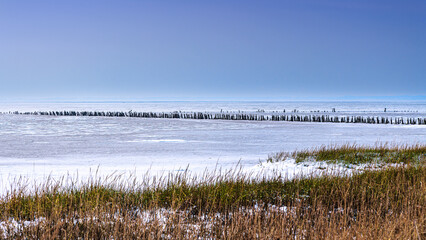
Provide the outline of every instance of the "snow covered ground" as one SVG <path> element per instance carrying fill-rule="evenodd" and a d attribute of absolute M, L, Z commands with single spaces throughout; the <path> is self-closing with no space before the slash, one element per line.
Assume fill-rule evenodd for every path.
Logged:
<path fill-rule="evenodd" d="M 81 180 L 97 171 L 99 176 L 114 173 L 130 173 L 142 177 L 148 170 L 152 173 L 177 171 L 188 168 L 195 173 L 216 168 L 229 169 L 240 163 L 242 167 L 253 170 L 263 168 L 258 163 L 266 160 L 269 154 L 282 151 L 291 152 L 297 150 L 333 144 L 356 143 L 362 145 L 372 145 L 378 142 L 384 142 L 400 144 L 426 143 L 426 125 L 388 125 L 282 122 L 259 122 L 237 121 L 169 119 L 116 118 L 98 117 L 69 117 L 31 116 L 0 114 L 0 191 L 9 187 L 10 182 L 22 176 L 31 180 L 41 180 L 49 176 L 58 177 L 65 175 L 78 176 Z M 152 103 L 144 105 L 140 103 L 126 104 L 122 103 L 110 104 L 74 104 L 0 104 L 0 111 L 13 110 L 25 111 L 44 110 L 107 110 L 172 111 L 177 110 L 200 111 L 203 106 L 208 110 L 217 110 L 225 107 L 229 110 L 243 109 L 251 111 L 263 107 L 271 110 L 281 108 L 286 104 L 258 103 L 224 103 L 210 104 L 168 103 Z M 426 116 L 425 106 L 414 102 L 412 105 L 388 104 L 388 109 L 410 109 L 420 115 Z M 310 105 L 306 106 L 301 103 L 289 103 L 304 109 L 316 108 L 328 109 L 333 103 Z M 378 111 L 383 105 L 365 103 L 364 109 Z M 357 112 L 344 104 L 339 106 L 346 111 Z M 282 165 L 289 169 L 291 165 Z"/>

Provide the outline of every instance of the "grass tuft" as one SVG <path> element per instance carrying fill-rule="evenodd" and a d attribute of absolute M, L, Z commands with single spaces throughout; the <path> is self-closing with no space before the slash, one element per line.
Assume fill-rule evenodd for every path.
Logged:
<path fill-rule="evenodd" d="M 289 158 L 294 158 L 297 163 L 308 161 L 323 161 L 329 163 L 360 164 L 390 164 L 395 163 L 412 164 L 410 163 L 420 164 L 426 162 L 426 145 L 422 145 L 418 144 L 414 145 L 396 145 L 390 146 L 387 144 L 377 144 L 374 146 L 361 146 L 354 144 L 348 144 L 344 145 L 324 146 L 307 150 L 298 151 L 291 153 L 284 153 L 286 152 L 277 153 L 268 157 L 267 162 L 276 162 L 283 161 Z"/>

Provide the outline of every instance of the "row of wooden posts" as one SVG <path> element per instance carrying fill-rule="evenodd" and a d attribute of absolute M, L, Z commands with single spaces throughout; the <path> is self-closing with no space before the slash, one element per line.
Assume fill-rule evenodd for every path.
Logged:
<path fill-rule="evenodd" d="M 402 117 L 380 116 L 340 116 L 320 115 L 316 114 L 312 115 L 284 114 L 276 114 L 268 115 L 264 114 L 228 113 L 215 113 L 189 112 L 171 112 L 167 113 L 163 112 L 135 112 L 131 111 L 127 112 L 118 111 L 114 112 L 94 111 L 46 111 L 24 112 L 14 111 L 16 112 L 7 112 L 10 114 L 37 115 L 60 116 L 90 116 L 113 117 L 127 117 L 150 118 L 163 118 L 186 119 L 207 119 L 230 120 L 266 121 L 279 121 L 302 122 L 317 122 L 340 123 L 358 123 L 381 124 L 395 124 L 426 125 L 426 117 Z"/>

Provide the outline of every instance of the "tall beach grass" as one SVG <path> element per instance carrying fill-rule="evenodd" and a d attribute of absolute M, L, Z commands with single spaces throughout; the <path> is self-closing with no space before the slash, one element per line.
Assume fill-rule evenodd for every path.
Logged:
<path fill-rule="evenodd" d="M 407 161 L 406 164 L 374 171 L 368 170 L 350 175 L 335 173 L 289 179 L 279 174 L 273 177 L 251 176 L 236 169 L 221 173 L 207 173 L 197 178 L 187 172 L 172 174 L 152 180 L 120 179 L 120 177 L 94 178 L 84 184 L 65 184 L 64 180 L 60 181 L 49 180 L 28 192 L 24 184 L 16 184 L 0 201 L 0 238 L 17 239 L 231 239 L 426 239 L 426 165 L 422 162 Z M 381 149 L 397 156 L 403 152 L 414 152 L 424 154 L 421 146 Z M 336 155 L 351 153 L 353 149 L 347 146 L 342 148 L 335 148 Z M 335 154 L 327 153 L 326 158 Z M 324 152 L 331 151 L 328 147 Z"/>

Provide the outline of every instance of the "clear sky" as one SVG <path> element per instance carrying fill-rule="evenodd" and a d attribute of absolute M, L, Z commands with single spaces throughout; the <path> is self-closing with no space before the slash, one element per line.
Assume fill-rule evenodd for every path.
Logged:
<path fill-rule="evenodd" d="M 90 0 L 49 1 L 41 0 L 1 0 L 0 7 L 0 101 L 70 100 L 251 100 L 296 98 L 300 99 L 387 96 L 426 96 L 426 0 L 397 1 L 352 0 L 279 0 L 255 1 L 247 0 L 195 1 Z"/>

